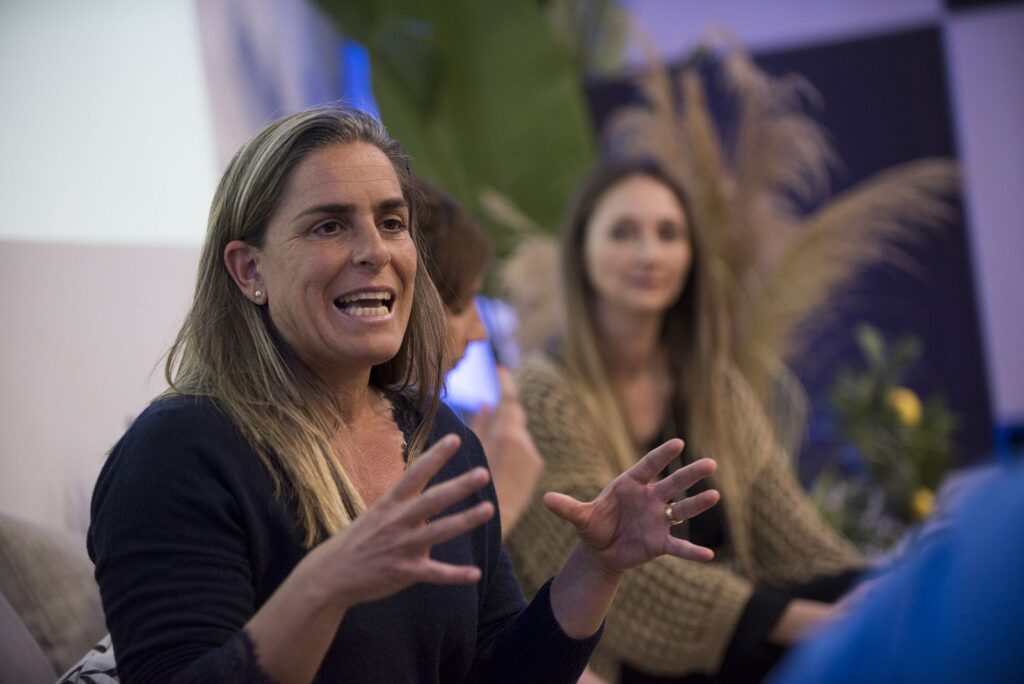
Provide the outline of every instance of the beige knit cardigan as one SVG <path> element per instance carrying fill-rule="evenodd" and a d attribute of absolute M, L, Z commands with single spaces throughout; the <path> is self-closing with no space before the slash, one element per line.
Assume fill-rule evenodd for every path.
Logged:
<path fill-rule="evenodd" d="M 710 484 L 720 490 L 730 545 L 713 561 L 701 564 L 664 556 L 626 573 L 606 623 L 604 635 L 590 664 L 593 670 L 610 681 L 617 681 L 622 662 L 648 673 L 668 676 L 716 672 L 756 581 L 783 586 L 865 565 L 856 550 L 822 521 L 774 443 L 759 404 L 736 376 L 722 379 L 732 387 L 736 431 L 750 450 L 727 460 L 718 455 L 718 469 Z M 591 500 L 618 474 L 600 423 L 590 416 L 573 392 L 563 366 L 546 355 L 537 355 L 528 360 L 519 373 L 519 390 L 530 432 L 547 465 L 532 502 L 506 541 L 527 595 L 531 595 L 559 569 L 577 540 L 573 527 L 546 511 L 539 497 L 546 491 L 564 492 L 582 500 Z"/>

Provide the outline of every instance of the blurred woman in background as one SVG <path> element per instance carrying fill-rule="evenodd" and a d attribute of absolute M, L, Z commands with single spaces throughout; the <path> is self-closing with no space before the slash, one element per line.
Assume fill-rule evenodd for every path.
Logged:
<path fill-rule="evenodd" d="M 727 344 L 698 227 L 693 224 L 683 190 L 656 162 L 640 160 L 602 165 L 582 183 L 569 214 L 561 245 L 565 325 L 545 353 L 528 358 L 520 375 L 520 390 L 529 430 L 546 463 L 540 489 L 564 491 L 582 499 L 595 495 L 610 476 L 633 463 L 652 445 L 679 435 L 689 442 L 685 453 L 671 468 L 681 467 L 700 456 L 711 456 L 721 464 L 711 482 L 721 491 L 724 505 L 674 529 L 675 534 L 716 550 L 715 562 L 701 565 L 654 561 L 626 578 L 591 666 L 602 678 L 627 682 L 759 681 L 781 654 L 782 649 L 826 620 L 834 611 L 830 604 L 850 586 L 864 562 L 852 546 L 821 521 L 776 445 L 768 421 L 751 390 L 726 357 Z M 535 591 L 573 546 L 573 528 L 546 514 L 535 500 L 507 541 L 527 593 Z"/>

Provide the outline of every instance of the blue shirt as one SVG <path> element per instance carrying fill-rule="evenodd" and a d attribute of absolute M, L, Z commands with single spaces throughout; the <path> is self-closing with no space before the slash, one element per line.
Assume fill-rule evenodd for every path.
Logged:
<path fill-rule="evenodd" d="M 920 538 L 915 546 L 846 619 L 830 627 L 792 654 L 771 680 L 773 684 L 868 682 L 976 682 L 985 684 L 1024 681 L 1024 466 L 1014 463 L 996 478 L 988 478 L 967 495 L 949 523 Z"/>

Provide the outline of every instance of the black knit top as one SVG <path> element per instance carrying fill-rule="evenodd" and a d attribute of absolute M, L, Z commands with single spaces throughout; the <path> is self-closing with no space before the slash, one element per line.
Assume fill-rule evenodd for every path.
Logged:
<path fill-rule="evenodd" d="M 88 542 L 123 682 L 207 682 L 262 681 L 244 626 L 307 553 L 291 502 L 275 495 L 269 474 L 234 424 L 208 398 L 180 397 L 156 402 L 141 415 L 113 449 L 95 488 Z M 466 586 L 415 585 L 386 599 L 356 606 L 347 612 L 322 663 L 317 680 L 328 682 L 458 682 L 471 681 L 576 682 L 599 637 L 575 641 L 563 633 L 553 616 L 546 589 L 527 608 L 506 553 L 501 548 L 499 518 L 434 548 L 431 556 L 448 563 L 477 565 L 483 573 L 479 584 Z M 462 446 L 435 478 L 438 483 L 487 462 L 477 439 L 447 408 L 442 408 L 430 434 L 429 444 L 453 431 L 462 437 Z M 445 514 L 463 510 L 486 498 L 498 505 L 491 486 L 446 510 Z M 418 414 L 408 408 L 394 413 L 405 435 Z"/>

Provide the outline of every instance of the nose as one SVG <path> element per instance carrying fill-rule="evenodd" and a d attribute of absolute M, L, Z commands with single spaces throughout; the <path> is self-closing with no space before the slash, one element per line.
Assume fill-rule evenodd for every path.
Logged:
<path fill-rule="evenodd" d="M 359 227 L 351 255 L 352 262 L 357 265 L 378 269 L 382 268 L 390 262 L 391 254 L 375 223 L 369 221 Z"/>
<path fill-rule="evenodd" d="M 477 301 L 475 299 L 472 303 L 472 309 L 468 329 L 468 341 L 479 341 L 488 339 L 488 332 L 482 322 L 479 312 Z"/>
<path fill-rule="evenodd" d="M 645 262 L 654 261 L 659 253 L 659 246 L 657 237 L 648 231 L 643 231 L 636 243 L 636 255 Z"/>

